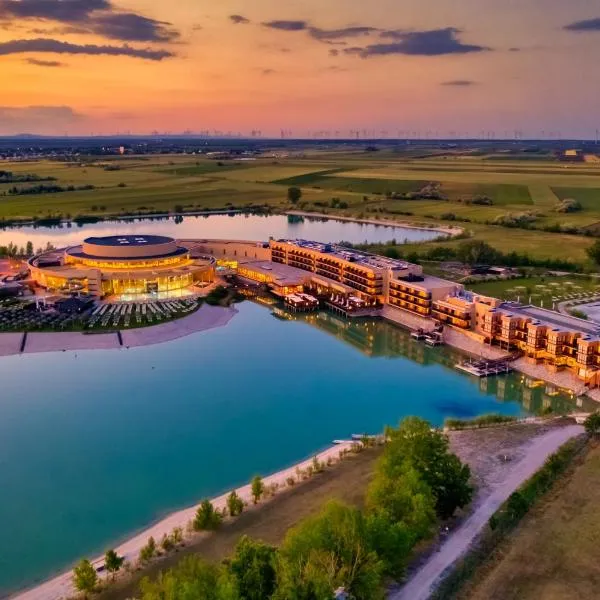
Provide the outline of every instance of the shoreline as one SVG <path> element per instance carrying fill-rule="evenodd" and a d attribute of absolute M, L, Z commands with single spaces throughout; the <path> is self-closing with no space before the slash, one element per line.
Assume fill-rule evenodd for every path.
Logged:
<path fill-rule="evenodd" d="M 186 531 L 187 524 L 193 519 L 200 502 L 191 506 L 174 511 L 156 522 L 150 524 L 131 536 L 114 548 L 119 555 L 125 557 L 126 561 L 134 562 L 138 558 L 141 548 L 146 545 L 148 538 L 152 536 L 159 543 L 164 534 L 169 535 L 175 527 L 182 527 L 185 540 L 208 532 L 196 532 L 191 535 Z M 76 594 L 72 584 L 72 569 L 56 576 L 52 576 L 35 587 L 11 593 L 5 597 L 11 600 L 65 600 Z M 277 484 L 281 487 L 288 487 L 286 481 L 288 477 L 297 478 L 296 469 L 305 469 L 312 464 L 314 456 L 321 462 L 327 462 L 328 457 L 337 462 L 341 451 L 350 450 L 355 441 L 349 440 L 342 443 L 333 445 L 303 460 L 264 477 L 263 482 L 267 488 L 270 484 Z M 234 489 L 240 497 L 252 508 L 251 484 L 249 483 Z M 226 500 L 231 490 L 211 499 L 215 508 L 221 509 L 226 507 Z M 96 568 L 104 563 L 104 554 L 90 561 Z M 262 499 L 256 507 L 263 508 L 268 505 L 269 499 Z M 98 574 L 100 582 L 108 578 L 108 573 L 104 572 Z M 301 486 L 303 481 L 297 481 L 295 486 Z"/>
<path fill-rule="evenodd" d="M 136 329 L 120 330 L 122 345 L 117 331 L 104 333 L 58 332 L 0 333 L 0 357 L 51 352 L 59 352 L 93 350 L 110 350 L 125 349 L 156 345 L 179 339 L 195 333 L 226 326 L 239 311 L 233 307 L 212 306 L 205 303 L 196 311 L 190 315 L 164 323 Z M 25 343 L 24 349 L 20 350 Z"/>
<path fill-rule="evenodd" d="M 335 215 L 303 211 L 291 210 L 283 212 L 284 215 L 320 218 L 350 222 L 375 225 L 380 226 L 395 227 L 399 227 L 424 231 L 438 232 L 454 237 L 463 233 L 464 229 L 460 227 L 455 227 L 445 226 L 435 227 L 419 226 L 407 221 L 400 221 L 395 219 L 386 221 L 375 219 L 367 218 L 349 217 L 341 215 Z"/>

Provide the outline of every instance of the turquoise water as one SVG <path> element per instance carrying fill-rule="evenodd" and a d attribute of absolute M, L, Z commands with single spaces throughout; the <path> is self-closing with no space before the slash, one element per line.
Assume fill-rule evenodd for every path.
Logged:
<path fill-rule="evenodd" d="M 301 238 L 324 242 L 348 241 L 352 243 L 373 242 L 384 242 L 395 238 L 398 242 L 409 241 L 422 241 L 434 239 L 440 235 L 436 231 L 322 219 L 306 218 L 300 221 L 280 215 L 271 216 L 235 215 L 188 216 L 181 218 L 156 218 L 106 222 L 81 226 L 71 223 L 56 227 L 24 227 L 0 230 L 0 245 L 7 245 L 10 241 L 20 247 L 32 240 L 35 249 L 52 242 L 57 248 L 80 243 L 84 237 L 123 234 L 153 234 L 184 238 L 220 238 L 265 241 L 271 236 L 278 238 Z"/>
<path fill-rule="evenodd" d="M 460 374 L 451 367 L 458 357 L 447 349 L 427 349 L 394 326 L 376 320 L 352 325 L 324 313 L 297 320 L 279 320 L 266 308 L 246 301 L 239 306 L 240 313 L 225 327 L 156 346 L 126 350 L 74 352 L 16 356 L 0 359 L 0 533 L 0 591 L 27 585 L 70 566 L 78 558 L 95 555 L 170 512 L 248 481 L 254 475 L 277 471 L 354 432 L 377 432 L 407 415 L 420 415 L 439 425 L 446 416 L 468 417 L 490 412 L 522 414 L 521 401 L 531 410 L 540 410 L 547 402 L 565 403 L 564 396 L 546 397 L 542 388 L 527 389 L 516 376 L 479 381 Z"/>

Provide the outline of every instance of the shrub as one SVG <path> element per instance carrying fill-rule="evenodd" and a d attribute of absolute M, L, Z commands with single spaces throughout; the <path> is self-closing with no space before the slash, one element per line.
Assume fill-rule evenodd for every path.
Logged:
<path fill-rule="evenodd" d="M 211 502 L 207 499 L 205 499 L 198 508 L 193 523 L 194 531 L 210 530 L 214 530 L 218 528 L 222 521 L 222 514 L 216 510 Z"/>

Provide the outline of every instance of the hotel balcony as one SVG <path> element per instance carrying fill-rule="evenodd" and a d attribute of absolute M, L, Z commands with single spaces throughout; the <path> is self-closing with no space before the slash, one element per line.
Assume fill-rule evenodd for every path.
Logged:
<path fill-rule="evenodd" d="M 466 329 L 470 328 L 470 320 L 454 315 L 441 311 L 435 308 L 431 310 L 433 316 L 442 322 L 461 328 Z"/>
<path fill-rule="evenodd" d="M 393 297 L 390 297 L 389 303 L 394 306 L 399 307 L 422 316 L 429 316 L 431 312 L 430 308 L 422 306 L 410 301 L 397 298 Z"/>
<path fill-rule="evenodd" d="M 430 309 L 432 304 L 430 300 L 426 300 L 404 292 L 400 292 L 396 290 L 390 290 L 390 300 L 395 299 L 406 301 L 411 303 L 425 308 Z"/>

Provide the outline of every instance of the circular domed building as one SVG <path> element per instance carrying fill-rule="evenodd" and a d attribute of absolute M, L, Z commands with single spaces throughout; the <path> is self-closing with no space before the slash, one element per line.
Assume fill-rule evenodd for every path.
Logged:
<path fill-rule="evenodd" d="M 99 297 L 114 296 L 130 299 L 147 294 L 159 294 L 165 298 L 199 282 L 211 282 L 214 278 L 215 258 L 200 255 L 194 250 L 193 243 L 184 244 L 169 237 L 152 235 L 120 235 L 103 237 L 92 237 L 85 240 L 82 245 L 44 253 L 33 258 L 29 262 L 32 279 L 41 286 L 51 291 L 62 293 L 80 292 Z"/>

